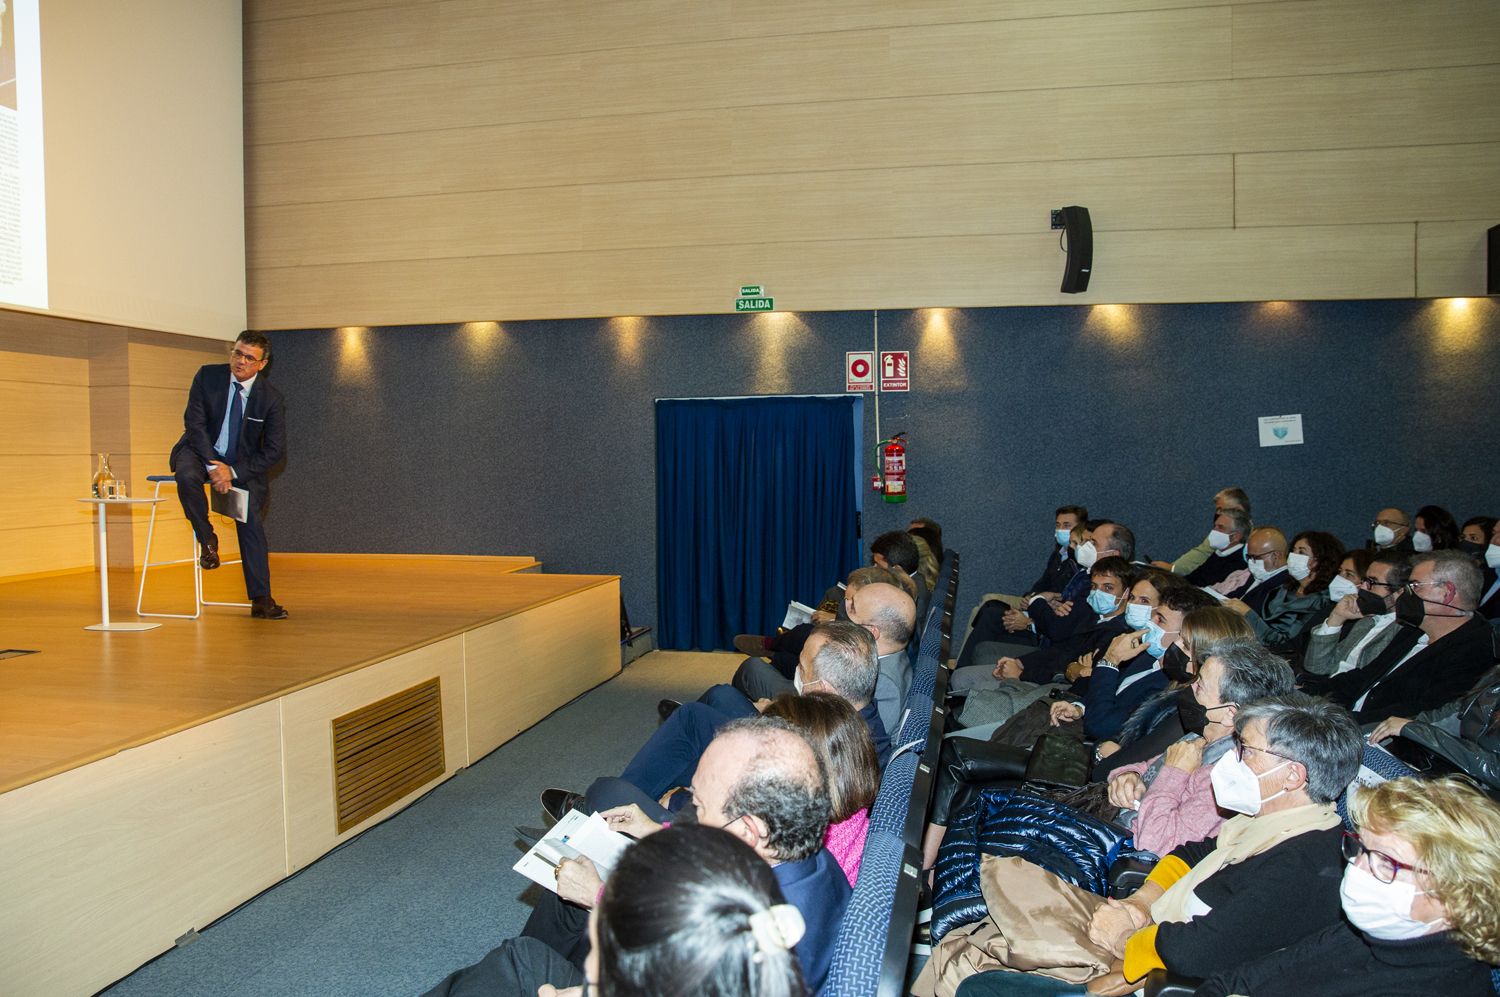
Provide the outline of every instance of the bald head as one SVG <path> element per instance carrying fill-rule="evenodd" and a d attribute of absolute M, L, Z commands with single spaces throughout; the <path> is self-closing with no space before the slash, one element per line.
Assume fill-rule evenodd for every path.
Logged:
<path fill-rule="evenodd" d="M 1246 547 L 1246 557 L 1260 559 L 1266 569 L 1273 570 L 1283 567 L 1287 564 L 1288 543 L 1284 533 L 1273 525 L 1254 529 L 1250 534 Z"/>
<path fill-rule="evenodd" d="M 700 823 L 725 829 L 744 840 L 771 863 L 797 861 L 815 854 L 822 845 L 832 812 L 823 764 L 803 734 L 786 720 L 774 717 L 754 717 L 734 721 L 722 727 L 702 755 L 692 781 L 694 803 Z"/>
<path fill-rule="evenodd" d="M 905 648 L 911 638 L 915 622 L 916 608 L 913 598 L 903 589 L 884 583 L 873 583 L 862 588 L 850 598 L 848 607 L 850 620 L 869 629 L 875 638 L 877 654 L 882 657 Z"/>

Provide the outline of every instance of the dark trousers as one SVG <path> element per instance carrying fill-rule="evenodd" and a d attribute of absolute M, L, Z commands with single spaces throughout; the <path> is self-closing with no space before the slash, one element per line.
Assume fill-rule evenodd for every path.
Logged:
<path fill-rule="evenodd" d="M 535 995 L 542 984 L 549 983 L 560 988 L 581 985 L 585 979 L 579 967 L 565 959 L 547 945 L 532 938 L 524 937 L 505 940 L 478 963 L 455 972 L 427 993 L 424 997 L 489 997 L 493 995 L 514 994 Z"/>
<path fill-rule="evenodd" d="M 755 714 L 754 707 L 745 702 L 749 712 L 727 713 L 700 702 L 683 704 L 659 727 L 625 767 L 621 777 L 641 790 L 651 799 L 658 799 L 670 789 L 689 785 L 701 755 L 713 738 L 717 729 L 735 717 Z M 743 696 L 726 686 L 721 686 L 737 699 L 743 701 Z"/>
<path fill-rule="evenodd" d="M 998 600 L 993 600 L 983 604 L 974 619 L 970 633 L 957 659 L 957 667 L 965 667 L 975 663 L 975 649 L 980 643 L 993 642 L 1002 642 L 1035 648 L 1038 644 L 1036 636 L 1029 631 L 1011 632 L 1005 629 L 1003 621 L 1004 614 L 1012 607 Z M 993 665 L 993 661 L 979 663 Z"/>
<path fill-rule="evenodd" d="M 180 503 L 199 543 L 216 542 L 216 535 L 209 519 L 208 501 L 204 488 L 209 478 L 203 463 L 189 447 L 181 446 L 172 453 L 172 466 Z M 255 494 L 252 490 L 246 523 L 236 523 L 247 595 L 252 599 L 267 598 L 271 595 L 268 558 L 268 543 Z M 243 487 L 243 483 L 236 479 L 235 485 Z"/>

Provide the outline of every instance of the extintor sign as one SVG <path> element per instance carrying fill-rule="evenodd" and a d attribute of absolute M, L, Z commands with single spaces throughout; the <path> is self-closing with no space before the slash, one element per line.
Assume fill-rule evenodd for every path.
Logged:
<path fill-rule="evenodd" d="M 885 392 L 910 392 L 910 351 L 883 351 L 880 356 L 880 391 Z"/>

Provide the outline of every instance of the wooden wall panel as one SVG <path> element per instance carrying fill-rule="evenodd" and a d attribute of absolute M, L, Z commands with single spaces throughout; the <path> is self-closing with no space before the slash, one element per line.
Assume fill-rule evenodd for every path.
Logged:
<path fill-rule="evenodd" d="M 417 324 L 432 292 L 459 314 L 477 315 L 497 306 L 512 318 L 543 318 L 561 301 L 609 300 L 623 314 L 691 314 L 723 310 L 735 282 L 725 285 L 725 274 L 754 274 L 775 291 L 778 304 L 790 310 L 980 306 L 996 300 L 1028 304 L 1081 303 L 1058 292 L 1063 264 L 1055 232 L 1033 234 L 779 244 L 751 244 L 361 264 L 256 271 L 260 295 L 286 304 L 286 314 L 266 313 L 269 325 L 299 315 L 313 325 L 334 325 L 332 300 L 345 300 L 353 287 L 363 291 L 359 306 L 343 305 L 341 313 L 352 324 Z M 1095 241 L 1095 272 L 1087 301 L 1130 302 L 1237 299 L 1234 281 L 1261 291 L 1282 284 L 1289 298 L 1399 297 L 1413 294 L 1413 230 L 1411 225 L 1125 231 Z"/>
<path fill-rule="evenodd" d="M 1487 294 L 1487 229 L 1499 220 L 1493 216 L 1481 221 L 1423 222 L 1417 225 L 1417 297 L 1475 297 Z"/>
<path fill-rule="evenodd" d="M 468 714 L 468 759 L 471 764 L 549 714 L 554 709 L 620 672 L 619 631 L 619 582 L 614 580 L 463 634 Z"/>
<path fill-rule="evenodd" d="M 284 18 L 351 11 L 371 10 L 382 7 L 405 6 L 415 6 L 408 0 L 337 0 L 243 0 L 244 16 L 247 23 Z"/>
<path fill-rule="evenodd" d="M 6 884 L 6 903 L 0 906 L 0 964 L 8 994 L 85 994 L 95 992 L 139 966 L 143 960 L 171 948 L 176 938 L 193 927 L 201 928 L 286 875 L 278 705 L 270 702 L 0 795 L 0 880 Z"/>
<path fill-rule="evenodd" d="M 1467 145 L 1500 141 L 1500 12 L 1489 2 L 1128 0 L 1106 3 L 1030 0 L 850 0 L 833 5 L 770 0 L 658 0 L 626 7 L 583 0 L 342 5 L 310 17 L 300 0 L 252 4 L 247 96 L 252 324 L 262 328 L 722 311 L 748 264 L 763 280 L 778 272 L 777 302 L 800 309 L 1055 302 L 1058 262 L 1043 251 L 1045 209 L 1069 202 L 1089 204 L 1099 232 L 1185 231 L 1179 254 L 1228 253 L 1218 266 L 1169 268 L 1146 236 L 1104 240 L 1100 252 L 1142 251 L 1101 272 L 1132 276 L 1090 290 L 1135 300 L 1221 300 L 1245 239 L 1234 226 L 1268 226 L 1290 233 L 1284 249 L 1270 246 L 1245 283 L 1273 298 L 1415 292 L 1414 251 L 1367 232 L 1381 250 L 1346 273 L 1309 284 L 1300 246 L 1322 246 L 1345 223 L 1424 223 L 1448 219 L 1462 196 L 1487 206 L 1500 177 Z M 836 251 L 904 262 L 878 279 Z M 1348 178 L 1340 195 L 1313 203 L 1324 176 Z M 1245 184 L 1224 186 L 1223 162 L 1238 154 Z"/>
<path fill-rule="evenodd" d="M 1467 66 L 1495 62 L 1500 41 L 1500 5 L 1488 0 L 1336 0 L 1314 3 L 1297 1 L 1234 7 L 1234 73 L 1235 77 L 1331 74 L 1447 66 Z"/>
<path fill-rule="evenodd" d="M 80 521 L 74 525 L 24 526 L 0 530 L 0 544 L 4 546 L 0 556 L 0 578 L 17 576 L 92 569 L 95 563 L 95 529 L 88 505 L 75 503 L 81 512 Z"/>
<path fill-rule="evenodd" d="M 1500 143 L 1479 143 L 1459 146 L 1432 146 L 1242 155 L 1235 159 L 1236 220 L 1239 225 L 1333 224 L 1411 220 L 1441 220 L 1500 218 Z"/>
<path fill-rule="evenodd" d="M 701 229 L 711 230 L 718 242 L 799 242 L 843 238 L 907 238 L 933 235 L 1034 232 L 1047 226 L 1046 205 L 1088 203 L 1096 230 L 1229 226 L 1232 220 L 1234 195 L 1231 156 L 1120 159 L 720 177 L 489 192 L 261 208 L 252 211 L 251 228 L 268 234 L 258 242 L 255 266 L 301 266 L 380 260 L 412 260 L 680 245 Z M 295 214 L 304 224 L 286 223 Z"/>
<path fill-rule="evenodd" d="M 331 719 L 437 676 L 441 681 L 445 778 L 468 764 L 463 636 L 457 636 L 404 653 L 374 665 L 288 695 L 281 700 L 283 761 L 285 783 L 288 873 L 302 868 L 339 844 L 401 809 L 436 783 L 427 784 L 342 834 L 338 833 L 334 790 Z"/>
<path fill-rule="evenodd" d="M 1378 148 L 1402 145 L 1439 145 L 1500 140 L 1500 102 L 1492 98 L 1500 84 L 1500 64 L 1465 68 L 1234 81 L 1230 108 L 1234 152 Z"/>

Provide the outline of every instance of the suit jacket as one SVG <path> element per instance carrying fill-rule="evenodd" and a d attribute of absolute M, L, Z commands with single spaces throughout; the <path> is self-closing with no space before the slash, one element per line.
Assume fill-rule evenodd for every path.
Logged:
<path fill-rule="evenodd" d="M 1374 629 L 1375 617 L 1366 617 L 1354 621 L 1352 626 L 1341 629 L 1339 633 L 1319 634 L 1313 628 L 1303 660 L 1303 668 L 1307 673 L 1332 677 L 1337 665 Z M 1362 647 L 1353 665 L 1356 671 L 1372 663 L 1389 644 L 1398 631 L 1399 624 L 1392 621 Z"/>
<path fill-rule="evenodd" d="M 263 503 L 267 489 L 266 473 L 284 458 L 286 451 L 284 405 L 282 396 L 263 371 L 256 379 L 246 400 L 234 465 L 236 485 L 249 489 L 257 504 Z M 203 365 L 193 379 L 184 416 L 184 433 L 172 450 L 173 462 L 183 447 L 189 448 L 204 464 L 223 458 L 214 449 L 229 401 L 230 368 L 228 364 Z"/>
<path fill-rule="evenodd" d="M 1067 640 L 1081 628 L 1096 624 L 1099 618 L 1087 602 L 1092 580 L 1089 571 L 1079 568 L 1073 578 L 1069 580 L 1060 593 L 1061 601 L 1072 603 L 1072 612 L 1064 616 L 1056 614 L 1045 600 L 1035 600 L 1028 605 L 1027 610 L 1038 636 L 1045 647 Z"/>
<path fill-rule="evenodd" d="M 1485 599 L 1497 581 L 1497 574 L 1494 569 L 1485 567 L 1481 592 L 1482 601 L 1478 609 L 1479 614 L 1489 620 L 1500 620 L 1500 588 L 1495 588 L 1494 594 Z"/>
<path fill-rule="evenodd" d="M 1063 588 L 1074 576 L 1080 568 L 1072 556 L 1069 548 L 1055 546 L 1043 572 L 1033 584 L 1026 590 L 1027 594 L 1042 592 L 1061 592 Z"/>
<path fill-rule="evenodd" d="M 1227 553 L 1215 552 L 1206 559 L 1203 564 L 1186 575 L 1185 580 L 1191 584 L 1200 587 L 1212 586 L 1222 581 L 1235 571 L 1246 569 L 1245 550 L 1242 542 Z"/>
<path fill-rule="evenodd" d="M 806 931 L 794 950 L 802 969 L 805 983 L 811 993 L 819 993 L 826 982 L 843 915 L 852 892 L 845 875 L 826 847 L 807 859 L 774 866 L 772 870 L 786 900 L 802 913 Z"/>
<path fill-rule="evenodd" d="M 1424 648 L 1398 667 L 1394 664 L 1414 646 L 1415 637 L 1409 632 L 1395 635 L 1385 650 L 1366 667 L 1340 675 L 1329 683 L 1328 698 L 1351 708 L 1368 691 L 1369 695 L 1354 716 L 1360 724 L 1376 723 L 1392 716 L 1411 716 L 1461 698 L 1495 663 L 1495 634 L 1486 621 L 1474 615 L 1452 633 Z"/>
<path fill-rule="evenodd" d="M 1116 740 L 1124 724 L 1137 707 L 1153 694 L 1166 688 L 1168 680 L 1151 655 L 1144 651 L 1116 668 L 1102 667 L 1098 655 L 1084 695 L 1085 711 L 1083 721 L 1085 732 L 1096 740 Z M 1127 680 L 1132 680 L 1123 691 L 1118 687 Z"/>
<path fill-rule="evenodd" d="M 893 737 L 899 737 L 899 726 L 904 705 L 912 680 L 911 669 L 905 648 L 878 658 L 878 670 L 873 700 L 884 728 Z"/>

